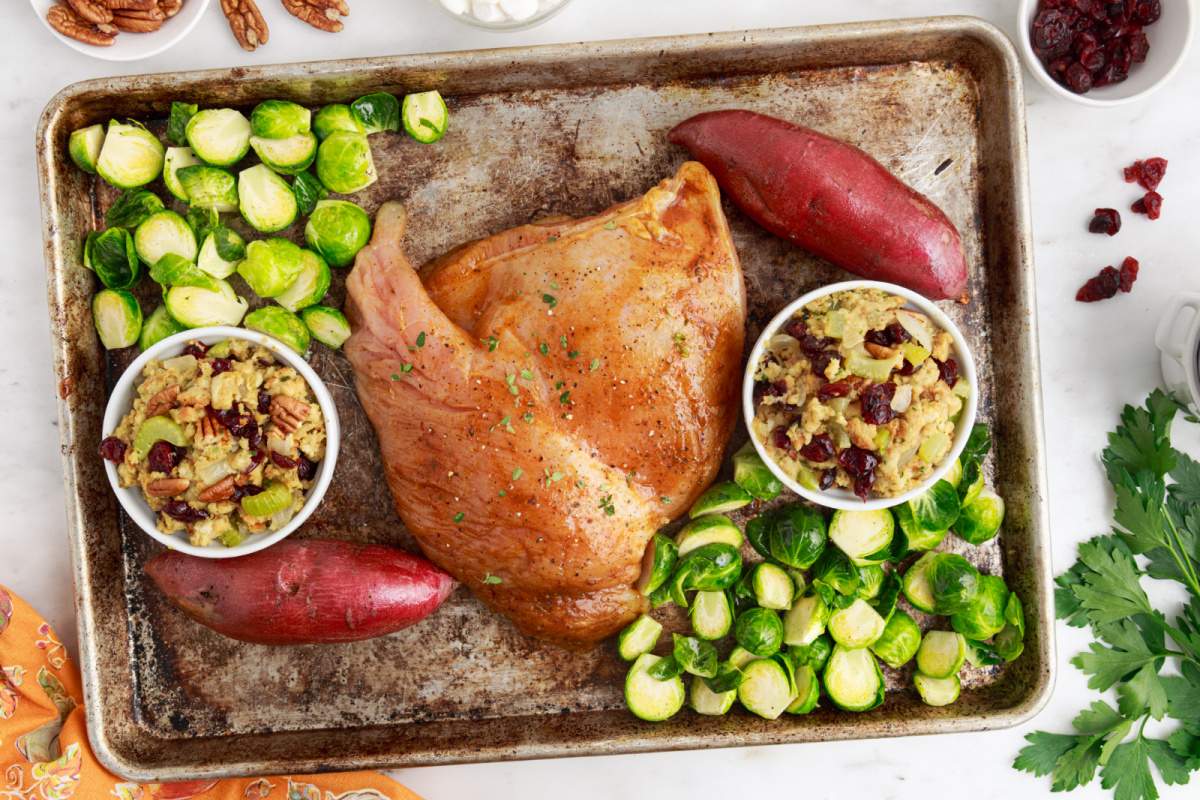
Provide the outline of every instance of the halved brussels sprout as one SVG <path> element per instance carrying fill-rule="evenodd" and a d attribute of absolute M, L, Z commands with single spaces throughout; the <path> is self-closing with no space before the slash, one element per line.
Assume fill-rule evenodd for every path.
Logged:
<path fill-rule="evenodd" d="M 316 173 L 322 184 L 331 191 L 343 194 L 352 194 L 369 186 L 376 181 L 377 176 L 369 144 L 365 135 L 342 132 L 334 132 L 322 141 L 318 149 L 316 161 Z"/>
<path fill-rule="evenodd" d="M 861 712 L 870 710 L 882 704 L 885 694 L 883 677 L 877 661 L 868 648 L 848 648 L 839 644 L 835 646 L 824 671 L 824 684 L 826 692 L 835 705 L 846 711 Z"/>
<path fill-rule="evenodd" d="M 676 633 L 672 635 L 673 641 L 673 657 L 685 672 L 703 678 L 711 678 L 716 676 L 718 669 L 718 655 L 716 649 L 711 643 L 695 637 L 685 636 Z"/>
<path fill-rule="evenodd" d="M 983 488 L 976 497 L 965 505 L 954 527 L 954 532 L 965 541 L 971 544 L 978 545 L 990 540 L 998 534 L 1004 518 L 1005 506 L 1003 499 L 989 488 Z"/>
<path fill-rule="evenodd" d="M 897 525 L 904 536 L 909 550 L 920 552 L 932 550 L 938 546 L 947 534 L 949 530 L 935 531 L 927 531 L 918 524 L 908 503 L 904 503 L 892 508 Z"/>
<path fill-rule="evenodd" d="M 186 138 L 194 153 L 206 163 L 217 166 L 231 166 L 245 156 L 249 149 L 251 126 L 245 116 L 235 109 L 205 109 L 192 116 L 186 127 Z"/>
<path fill-rule="evenodd" d="M 191 262 L 184 258 L 172 253 L 167 253 L 152 266 L 149 273 L 151 278 L 163 287 L 184 286 L 196 286 L 213 291 L 219 291 L 219 284 L 216 279 L 201 270 Z"/>
<path fill-rule="evenodd" d="M 808 665 L 799 665 L 794 667 L 794 680 L 796 691 L 796 697 L 786 710 L 787 713 L 798 715 L 808 714 L 817 707 L 820 693 L 820 681 L 815 669 Z"/>
<path fill-rule="evenodd" d="M 936 614 L 950 615 L 966 610 L 978 593 L 980 574 L 976 568 L 960 555 L 949 553 L 938 553 L 929 564 L 928 571 L 929 584 Z"/>
<path fill-rule="evenodd" d="M 158 196 L 149 191 L 141 189 L 123 191 L 105 214 L 105 222 L 108 227 L 136 228 L 149 217 L 165 208 Z"/>
<path fill-rule="evenodd" d="M 159 176 L 162 170 L 164 157 L 164 147 L 154 135 L 137 123 L 122 124 L 114 120 L 110 122 L 96 163 L 96 169 L 101 178 L 116 187 L 126 189 L 135 188 L 149 183 Z"/>
<path fill-rule="evenodd" d="M 144 351 L 163 339 L 187 329 L 171 317 L 167 310 L 166 306 L 163 304 L 156 307 L 154 311 L 145 319 L 138 340 L 139 349 Z"/>
<path fill-rule="evenodd" d="M 825 586 L 843 596 L 849 596 L 854 595 L 861 585 L 861 577 L 857 568 L 843 551 L 838 548 L 827 548 L 821 558 L 813 565 L 812 576 L 814 586 Z"/>
<path fill-rule="evenodd" d="M 945 480 L 939 480 L 925 493 L 904 504 L 911 513 L 917 528 L 924 532 L 932 533 L 943 532 L 950 529 L 958 518 L 960 510 L 958 493 L 953 484 Z"/>
<path fill-rule="evenodd" d="M 306 249 L 302 249 L 303 266 L 299 275 L 284 292 L 276 296 L 275 300 L 283 307 L 294 313 L 319 302 L 328 291 L 331 281 L 331 274 L 328 266 L 318 254 Z"/>
<path fill-rule="evenodd" d="M 735 483 L 731 482 L 719 482 L 709 487 L 693 504 L 689 512 L 689 517 L 693 520 L 704 515 L 725 513 L 743 507 L 751 502 L 752 498 L 747 492 Z"/>
<path fill-rule="evenodd" d="M 306 108 L 290 101 L 273 99 L 261 102 L 253 110 L 250 117 L 251 130 L 254 136 L 270 139 L 285 139 L 303 133 L 309 133 L 312 113 Z"/>
<path fill-rule="evenodd" d="M 337 309 L 321 305 L 315 305 L 303 309 L 300 313 L 302 320 L 308 328 L 313 338 L 322 344 L 333 349 L 339 349 L 351 335 L 351 328 L 345 316 Z M 663 576 L 663 582 L 669 575 L 669 569 L 667 574 Z"/>
<path fill-rule="evenodd" d="M 850 605 L 833 611 L 828 622 L 828 632 L 835 642 L 846 647 L 853 648 L 868 647 L 876 641 L 883 633 L 886 623 L 873 607 L 861 598 L 856 598 Z"/>
<path fill-rule="evenodd" d="M 310 215 L 319 201 L 325 198 L 329 192 L 311 172 L 303 171 L 296 175 L 292 184 L 292 191 L 296 198 L 300 215 Z"/>
<path fill-rule="evenodd" d="M 216 278 L 226 278 L 235 272 L 238 265 L 245 256 L 246 244 L 243 238 L 233 230 L 224 226 L 218 225 L 206 236 L 200 248 L 197 263 L 198 268 Z"/>
<path fill-rule="evenodd" d="M 709 686 L 705 679 L 694 678 L 691 683 L 689 699 L 689 705 L 694 712 L 703 715 L 720 716 L 728 712 L 737 696 L 736 688 L 720 692 L 714 692 Z M 738 671 L 738 678 L 740 683 L 740 671 Z"/>
<path fill-rule="evenodd" d="M 796 588 L 791 575 L 783 569 L 768 562 L 762 562 L 755 567 L 752 574 L 752 583 L 756 601 L 761 608 L 779 610 L 788 610 L 792 604 Z"/>
<path fill-rule="evenodd" d="M 213 209 L 190 206 L 186 214 L 186 222 L 193 232 L 197 242 L 201 242 L 210 234 L 221 226 L 220 215 Z"/>
<path fill-rule="evenodd" d="M 323 140 L 333 133 L 340 131 L 365 135 L 366 130 L 362 123 L 353 115 L 349 106 L 344 104 L 329 104 L 320 109 L 315 116 L 312 123 L 313 130 L 319 139 Z"/>
<path fill-rule="evenodd" d="M 400 104 L 396 97 L 386 92 L 376 92 L 360 97 L 350 104 L 350 109 L 353 115 L 361 124 L 366 134 L 371 134 L 386 131 L 398 131 L 400 126 Z"/>
<path fill-rule="evenodd" d="M 106 287 L 112 289 L 126 289 L 135 284 L 139 276 L 139 264 L 133 241 L 127 230 L 119 227 L 108 229 L 100 233 L 88 237 L 85 254 L 85 262 L 97 275 Z"/>
<path fill-rule="evenodd" d="M 177 147 L 181 147 L 187 144 L 186 137 L 186 127 L 191 118 L 198 112 L 198 105 L 176 101 L 172 101 L 169 114 L 166 134 L 168 142 Z"/>
<path fill-rule="evenodd" d="M 686 695 L 685 689 L 682 679 L 677 676 L 667 680 L 658 680 L 651 676 L 650 669 L 661 661 L 661 657 L 648 653 L 639 656 L 627 674 L 624 692 L 627 706 L 634 715 L 646 721 L 656 722 L 670 718 L 682 708 Z"/>
<path fill-rule="evenodd" d="M 871 604 L 885 621 L 889 620 L 895 611 L 901 591 L 901 581 L 899 576 L 896 572 L 892 571 L 886 573 L 881 586 L 874 598 L 870 599 Z"/>
<path fill-rule="evenodd" d="M 908 568 L 904 575 L 902 582 L 902 591 L 908 602 L 918 610 L 928 613 L 933 613 L 935 604 L 929 579 L 929 571 L 933 561 L 939 554 L 931 552 L 924 555 Z"/>
<path fill-rule="evenodd" d="M 774 610 L 763 608 L 751 608 L 739 615 L 735 622 L 734 629 L 735 638 L 739 645 L 758 657 L 768 657 L 779 651 L 783 643 L 784 629 L 778 614 Z"/>
<path fill-rule="evenodd" d="M 749 711 L 766 719 L 777 719 L 793 701 L 792 683 L 784 669 L 778 662 L 772 659 L 758 659 L 747 664 L 742 670 L 743 676 L 737 690 L 739 702 Z"/>
<path fill-rule="evenodd" d="M 898 669 L 914 657 L 919 648 L 922 638 L 920 629 L 916 622 L 905 611 L 897 610 L 892 615 L 880 636 L 870 647 L 873 653 L 890 667 Z"/>
<path fill-rule="evenodd" d="M 642 614 L 633 622 L 620 632 L 618 639 L 618 653 L 623 660 L 634 661 L 639 656 L 652 650 L 656 644 L 662 631 L 662 624 L 647 615 Z"/>
<path fill-rule="evenodd" d="M 957 632 L 941 631 L 926 631 L 917 652 L 916 657 L 917 669 L 925 675 L 936 678 L 946 678 L 957 673 L 964 663 L 966 654 L 966 642 L 963 636 Z"/>
<path fill-rule="evenodd" d="M 734 473 L 734 482 L 748 492 L 753 498 L 766 501 L 772 500 L 779 495 L 783 488 L 781 481 L 773 474 L 758 454 L 752 442 L 748 441 L 733 457 Z"/>
<path fill-rule="evenodd" d="M 876 598 L 884 585 L 887 575 L 881 566 L 874 564 L 857 567 L 860 579 L 858 588 L 854 591 L 854 596 L 869 601 Z"/>
<path fill-rule="evenodd" d="M 448 128 L 448 110 L 444 100 L 437 90 L 405 95 L 402 106 L 402 114 L 404 130 L 415 140 L 422 143 L 433 143 L 443 137 Z"/>
<path fill-rule="evenodd" d="M 826 634 L 822 634 L 806 645 L 789 645 L 788 656 L 796 666 L 808 665 L 819 671 L 823 670 L 831 653 L 833 645 L 832 639 Z"/>
<path fill-rule="evenodd" d="M 962 479 L 956 488 L 960 499 L 960 506 L 964 507 L 974 501 L 985 486 L 982 463 L 976 459 L 968 462 L 964 470 Z"/>
<path fill-rule="evenodd" d="M 266 165 L 260 164 L 240 171 L 237 186 L 238 203 L 242 216 L 251 227 L 260 232 L 267 233 L 283 230 L 294 222 L 298 214 L 298 204 L 290 186 Z"/>
<path fill-rule="evenodd" d="M 671 575 L 678 559 L 678 549 L 674 542 L 661 534 L 656 533 L 648 544 L 643 557 L 642 570 L 637 587 L 641 593 L 648 596 L 665 584 Z M 326 343 L 317 332 L 310 320 L 314 318 L 319 324 L 323 324 L 315 315 L 320 314 L 338 323 L 337 319 L 329 316 L 326 312 L 332 312 L 340 318 L 340 323 L 345 323 L 346 338 L 348 338 L 349 326 L 341 312 L 321 306 L 317 306 L 303 311 L 302 318 L 317 340 Z M 337 344 L 332 346 L 340 347 L 342 339 Z M 318 309 L 326 309 L 319 313 Z"/>
<path fill-rule="evenodd" d="M 359 250 L 369 242 L 371 231 L 370 216 L 360 207 L 352 202 L 341 200 L 319 200 L 306 223 L 305 236 L 307 243 L 324 257 L 333 267 L 342 267 L 350 264 Z"/>
<path fill-rule="evenodd" d="M 134 234 L 134 245 L 138 256 L 145 264 L 153 266 L 167 253 L 173 253 L 189 261 L 194 261 L 199 253 L 195 236 L 191 228 L 183 218 L 173 211 L 164 210 L 150 216 L 138 226 Z"/>
<path fill-rule="evenodd" d="M 719 514 L 712 514 L 689 522 L 676 535 L 675 541 L 681 557 L 698 548 L 715 542 L 727 544 L 735 548 L 740 547 L 743 540 L 742 533 L 729 518 Z"/>
<path fill-rule="evenodd" d="M 86 173 L 93 174 L 97 171 L 96 167 L 105 137 L 105 132 L 103 124 L 95 124 L 72 132 L 69 137 L 68 144 L 68 152 L 73 162 Z"/>
<path fill-rule="evenodd" d="M 974 598 L 965 609 L 951 616 L 951 625 L 953 629 L 971 640 L 984 641 L 999 633 L 1005 626 L 1006 622 L 1004 613 L 1008 598 L 1009 592 L 1003 580 L 996 576 L 981 575 L 979 579 L 979 588 Z"/>
<path fill-rule="evenodd" d="M 742 560 L 737 548 L 727 544 L 711 543 L 693 550 L 681 557 L 676 573 L 676 580 L 682 579 L 682 585 L 685 590 L 723 590 L 733 585 L 741 575 Z"/>
<path fill-rule="evenodd" d="M 226 281 L 214 279 L 217 284 L 217 291 L 198 286 L 179 286 L 170 288 L 165 295 L 165 303 L 169 314 L 186 327 L 201 327 L 213 325 L 236 326 L 241 322 L 248 308 L 248 302 L 239 296 Z"/>
<path fill-rule="evenodd" d="M 694 597 L 689 612 L 692 629 L 697 636 L 709 640 L 717 640 L 727 635 L 732 627 L 733 613 L 725 591 L 715 591 L 698 591 Z"/>
<path fill-rule="evenodd" d="M 895 524 L 892 514 L 887 510 L 839 510 L 835 511 L 829 525 L 829 538 L 836 545 L 857 565 L 880 563 L 887 559 L 887 549 L 893 540 Z"/>
<path fill-rule="evenodd" d="M 993 644 L 998 655 L 1006 661 L 1012 662 L 1024 651 L 1023 639 L 1025 631 L 1025 623 L 1022 604 L 1016 592 L 1010 592 L 1005 608 L 1005 627 L 993 638 Z"/>
<path fill-rule="evenodd" d="M 178 171 L 177 176 L 191 206 L 223 213 L 237 211 L 239 207 L 238 189 L 234 176 L 225 169 L 206 165 L 185 166 Z"/>
<path fill-rule="evenodd" d="M 791 608 L 784 614 L 784 643 L 790 646 L 799 646 L 810 645 L 825 632 L 830 610 L 820 595 L 812 594 L 795 600 Z"/>
<path fill-rule="evenodd" d="M 252 136 L 250 140 L 251 146 L 262 162 L 276 172 L 289 175 L 293 175 L 303 172 L 315 160 L 318 143 L 316 136 L 310 132 L 305 132 L 283 139 L 275 139 Z"/>
<path fill-rule="evenodd" d="M 913 675 L 914 684 L 922 701 L 931 706 L 938 707 L 948 705 L 956 701 L 960 695 L 961 687 L 960 679 L 957 674 L 942 678 L 935 678 L 918 672 Z"/>
<path fill-rule="evenodd" d="M 302 355 L 309 351 L 310 337 L 307 329 L 301 320 L 294 314 L 279 306 L 265 306 L 247 314 L 243 322 L 244 327 L 272 336 Z"/>
<path fill-rule="evenodd" d="M 95 295 L 92 302 L 93 321 L 102 345 L 109 350 L 118 349 L 131 346 L 137 342 L 142 328 L 142 312 L 136 298 L 128 291 L 117 289 L 103 289 Z"/>
<path fill-rule="evenodd" d="M 163 180 L 166 187 L 171 194 L 183 203 L 188 203 L 188 194 L 178 178 L 178 170 L 183 168 L 202 164 L 200 159 L 196 157 L 190 147 L 169 147 L 165 150 L 163 173 Z"/>
<path fill-rule="evenodd" d="M 746 527 L 746 537 L 756 551 L 767 558 L 796 569 L 806 569 L 813 565 L 826 550 L 827 535 L 825 519 L 819 511 L 801 503 L 792 503 L 776 508 L 749 521 Z"/>

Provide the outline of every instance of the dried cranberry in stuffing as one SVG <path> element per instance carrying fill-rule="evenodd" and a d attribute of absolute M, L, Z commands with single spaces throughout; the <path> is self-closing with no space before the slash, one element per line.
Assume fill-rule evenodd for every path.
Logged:
<path fill-rule="evenodd" d="M 291 469 L 297 467 L 297 461 L 293 459 L 276 452 L 272 451 L 270 455 L 271 460 L 275 465 L 281 469 Z"/>
<path fill-rule="evenodd" d="M 195 341 L 197 342 L 191 342 L 183 349 L 183 354 L 187 355 L 191 355 L 198 359 L 202 358 L 206 355 L 208 348 L 206 345 L 201 342 Z"/>
<path fill-rule="evenodd" d="M 916 365 L 904 358 L 899 366 L 894 371 L 895 373 L 902 376 L 911 376 L 917 369 Z"/>
<path fill-rule="evenodd" d="M 264 491 L 264 487 L 252 484 L 247 484 L 242 486 L 236 486 L 233 495 L 231 499 L 235 502 L 241 501 L 242 497 L 257 495 Z"/>
<path fill-rule="evenodd" d="M 869 331 L 863 338 L 868 342 L 885 347 L 892 347 L 910 340 L 911 336 L 905 328 L 898 322 L 894 322 L 882 329 Z"/>
<path fill-rule="evenodd" d="M 1150 220 L 1157 220 L 1161 215 L 1161 210 L 1163 199 L 1161 195 L 1154 191 L 1150 191 L 1133 203 L 1131 208 L 1135 213 L 1146 214 Z"/>
<path fill-rule="evenodd" d="M 786 452 L 792 450 L 792 444 L 788 435 L 788 425 L 785 423 L 774 428 L 771 432 L 771 437 L 772 443 L 776 448 Z"/>
<path fill-rule="evenodd" d="M 1080 302 L 1095 302 L 1113 297 L 1117 292 L 1120 286 L 1120 273 L 1110 265 L 1101 270 L 1099 274 L 1088 280 L 1078 291 L 1075 299 Z"/>
<path fill-rule="evenodd" d="M 819 486 L 821 490 L 826 490 L 833 487 L 836 481 L 837 471 L 835 467 L 821 472 Z"/>
<path fill-rule="evenodd" d="M 878 457 L 870 451 L 853 446 L 842 451 L 838 455 L 838 464 L 854 479 L 854 493 L 862 499 L 866 499 L 875 481 L 875 471 L 879 462 Z"/>
<path fill-rule="evenodd" d="M 1124 169 L 1125 181 L 1131 183 L 1136 182 L 1148 191 L 1155 191 L 1165 175 L 1168 165 L 1168 161 L 1160 157 L 1153 157 L 1145 160 L 1138 160 L 1132 165 Z"/>
<path fill-rule="evenodd" d="M 263 414 L 270 414 L 271 395 L 264 389 L 259 389 L 257 396 L 257 412 Z"/>
<path fill-rule="evenodd" d="M 309 481 L 315 478 L 318 470 L 319 462 L 312 461 L 302 454 L 298 458 L 297 473 L 301 481 Z"/>
<path fill-rule="evenodd" d="M 199 521 L 208 518 L 208 513 L 202 509 L 198 509 L 193 507 L 183 500 L 172 500 L 165 504 L 162 510 L 167 516 L 184 523 L 190 523 Z"/>
<path fill-rule="evenodd" d="M 874 384 L 867 388 L 860 396 L 861 413 L 864 420 L 872 425 L 883 425 L 895 418 L 896 414 L 891 405 L 896 389 L 896 385 L 890 382 L 879 384 Z"/>
<path fill-rule="evenodd" d="M 836 397 L 844 397 L 848 395 L 854 387 L 855 383 L 850 377 L 839 381 L 825 384 L 818 391 L 818 398 L 822 401 L 827 401 Z"/>
<path fill-rule="evenodd" d="M 1089 224 L 1088 228 L 1090 232 L 1106 234 L 1113 237 L 1121 228 L 1121 220 L 1119 212 L 1115 209 L 1109 208 L 1097 208 L 1094 213 L 1094 217 Z"/>
<path fill-rule="evenodd" d="M 148 465 L 152 471 L 168 474 L 172 472 L 179 463 L 186 452 L 186 448 L 178 447 L 164 440 L 157 440 L 148 451 L 147 460 Z"/>
<path fill-rule="evenodd" d="M 757 382 L 754 386 L 754 399 L 757 401 L 765 397 L 776 397 L 785 396 L 787 389 L 786 383 L 783 379 L 773 382 Z"/>
<path fill-rule="evenodd" d="M 815 434 L 808 444 L 804 445 L 799 451 L 800 455 L 811 462 L 820 463 L 826 462 L 834 458 L 835 450 L 831 437 L 827 434 Z"/>
<path fill-rule="evenodd" d="M 954 358 L 949 358 L 944 361 L 940 361 L 933 359 L 938 367 L 940 379 L 944 382 L 951 388 L 955 386 L 959 378 L 959 364 Z"/>
<path fill-rule="evenodd" d="M 1119 271 L 1119 288 L 1121 292 L 1129 293 L 1138 276 L 1140 265 L 1138 261 L 1132 257 L 1126 257 L 1123 261 Z"/>
<path fill-rule="evenodd" d="M 235 436 L 246 439 L 252 447 L 257 447 L 261 442 L 261 431 L 253 415 L 248 413 L 243 413 L 235 409 L 228 409 L 212 412 L 218 421 Z"/>
<path fill-rule="evenodd" d="M 784 332 L 789 335 L 798 340 L 802 340 L 808 335 L 807 326 L 802 320 L 797 319 L 793 319 L 784 326 Z"/>
<path fill-rule="evenodd" d="M 243 474 L 250 473 L 266 460 L 266 451 L 258 448 L 252 456 L 249 466 L 243 470 Z"/>
<path fill-rule="evenodd" d="M 109 436 L 102 440 L 98 448 L 99 454 L 102 458 L 116 464 L 122 463 L 127 449 L 127 444 L 122 440 L 114 436 Z"/>
<path fill-rule="evenodd" d="M 232 360 L 228 358 L 214 358 L 211 362 L 212 375 L 215 376 L 227 372 L 232 369 Z"/>

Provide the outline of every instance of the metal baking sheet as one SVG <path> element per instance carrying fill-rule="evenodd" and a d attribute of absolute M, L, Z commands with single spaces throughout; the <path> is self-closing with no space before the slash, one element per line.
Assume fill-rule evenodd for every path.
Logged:
<path fill-rule="evenodd" d="M 1049 548 L 1020 67 L 1009 40 L 982 20 L 954 17 L 318 63 L 95 80 L 68 87 L 47 105 L 37 135 L 49 291 L 83 670 L 93 748 L 112 771 L 142 781 L 567 756 L 980 730 L 1015 724 L 1036 712 L 1049 696 L 1053 667 Z M 524 638 L 461 589 L 429 621 L 388 637 L 346 645 L 269 648 L 232 642 L 194 624 L 167 604 L 142 575 L 142 565 L 159 547 L 120 514 L 95 453 L 107 392 L 131 355 L 101 350 L 89 317 L 94 277 L 80 265 L 80 241 L 114 197 L 112 191 L 73 167 L 65 151 L 70 130 L 115 116 L 162 120 L 172 99 L 246 108 L 265 98 L 284 97 L 314 106 L 380 89 L 396 92 L 439 88 L 451 106 L 452 131 L 434 147 L 388 133 L 371 138 L 381 180 L 355 198 L 372 210 L 387 199 L 402 199 L 410 212 L 409 254 L 417 264 L 459 243 L 552 213 L 589 214 L 641 193 L 678 167 L 685 154 L 664 141 L 671 125 L 703 109 L 746 107 L 785 117 L 856 143 L 944 208 L 963 234 L 971 272 L 969 305 L 942 304 L 964 329 L 981 368 L 981 415 L 993 424 L 996 446 L 988 467 L 1009 508 L 1001 539 L 968 555 L 1013 585 L 1029 611 L 1027 650 L 1012 666 L 966 672 L 963 699 L 944 709 L 924 706 L 910 689 L 908 673 L 889 673 L 891 691 L 883 708 L 862 716 L 830 710 L 767 722 L 739 710 L 718 719 L 684 712 L 662 725 L 639 722 L 622 707 L 623 666 L 610 645 L 575 653 Z M 413 546 L 384 488 L 374 435 L 354 397 L 351 372 L 343 356 L 318 348 L 313 364 L 335 392 L 345 432 L 334 485 L 301 534 Z M 809 289 L 846 276 L 763 231 L 726 204 L 747 281 L 750 308 L 747 347 L 778 308 Z M 340 303 L 345 272 L 339 270 L 332 292 Z"/>

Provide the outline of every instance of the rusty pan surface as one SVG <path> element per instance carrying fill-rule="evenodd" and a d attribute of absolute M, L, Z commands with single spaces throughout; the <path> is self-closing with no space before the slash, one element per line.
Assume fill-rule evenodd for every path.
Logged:
<path fill-rule="evenodd" d="M 1053 682 L 1052 614 L 1020 65 L 1007 38 L 986 23 L 967 18 L 936 19 L 664 38 L 118 78 L 73 84 L 48 104 L 37 138 L 72 554 L 74 559 L 82 661 L 93 747 L 111 770 L 144 781 L 876 737 L 986 729 L 1016 724 L 1041 708 Z M 270 648 L 233 642 L 196 625 L 165 603 L 141 572 L 157 546 L 119 512 L 95 453 L 107 391 L 132 355 L 102 351 L 89 319 L 94 277 L 80 265 L 80 243 L 114 193 L 70 165 L 65 144 L 70 130 L 115 116 L 162 120 L 172 99 L 245 108 L 278 96 L 314 106 L 378 90 L 441 89 L 451 108 L 451 132 L 434 147 L 388 133 L 371 137 L 380 181 L 354 198 L 372 211 L 387 199 L 403 199 L 410 213 L 409 254 L 418 263 L 467 240 L 553 213 L 588 214 L 643 192 L 677 167 L 685 153 L 665 142 L 665 131 L 692 113 L 724 107 L 748 107 L 797 121 L 858 144 L 946 210 L 963 234 L 971 271 L 969 305 L 942 304 L 964 329 L 981 368 L 981 417 L 992 422 L 996 443 L 988 468 L 1009 509 L 1003 536 L 983 548 L 960 548 L 1019 592 L 1029 615 L 1026 654 L 1012 665 L 965 672 L 963 699 L 946 709 L 925 707 L 911 690 L 908 673 L 890 673 L 887 704 L 868 715 L 822 710 L 769 723 L 738 710 L 718 719 L 685 712 L 658 726 L 639 722 L 622 708 L 623 665 L 609 646 L 573 653 L 524 638 L 461 589 L 423 624 L 384 638 L 346 645 Z M 389 503 L 373 433 L 354 397 L 351 372 L 342 355 L 317 347 L 312 362 L 335 393 L 345 430 L 338 470 L 326 499 L 299 534 L 414 546 Z M 765 233 L 727 205 L 751 300 L 747 348 L 770 317 L 796 295 L 846 275 Z M 332 293 L 341 304 L 345 271 L 338 271 Z"/>

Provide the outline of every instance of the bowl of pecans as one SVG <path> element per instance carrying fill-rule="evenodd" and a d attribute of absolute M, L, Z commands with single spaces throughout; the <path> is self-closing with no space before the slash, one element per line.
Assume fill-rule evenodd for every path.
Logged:
<path fill-rule="evenodd" d="M 84 54 L 111 61 L 132 61 L 150 57 L 165 51 L 188 34 L 199 20 L 209 4 L 209 0 L 30 0 L 35 12 L 51 32 L 66 45 Z"/>

